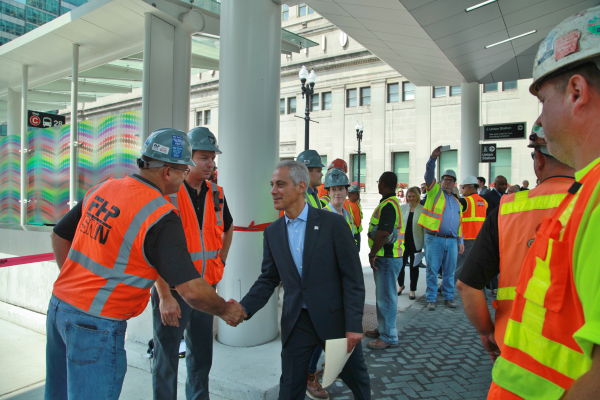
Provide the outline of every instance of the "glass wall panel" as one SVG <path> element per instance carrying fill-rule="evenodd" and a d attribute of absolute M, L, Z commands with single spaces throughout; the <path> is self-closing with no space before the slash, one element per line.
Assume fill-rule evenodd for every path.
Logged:
<path fill-rule="evenodd" d="M 398 153 L 394 153 L 394 171 L 396 174 L 398 179 L 398 183 L 402 183 L 409 184 L 409 152 L 400 152 Z"/>
<path fill-rule="evenodd" d="M 361 152 L 360 159 L 360 178 L 361 186 L 366 183 L 366 154 Z M 352 158 L 352 183 L 358 182 L 358 155 L 353 153 Z"/>
<path fill-rule="evenodd" d="M 0 136 L 0 224 L 16 225 L 20 224 L 20 155 L 19 150 L 21 146 L 19 135 Z"/>
<path fill-rule="evenodd" d="M 505 149 L 497 149 L 496 158 L 497 161 L 494 163 L 490 163 L 490 172 L 489 181 L 493 182 L 496 176 L 500 175 L 504 176 L 510 185 L 511 179 L 511 151 L 510 147 Z"/>

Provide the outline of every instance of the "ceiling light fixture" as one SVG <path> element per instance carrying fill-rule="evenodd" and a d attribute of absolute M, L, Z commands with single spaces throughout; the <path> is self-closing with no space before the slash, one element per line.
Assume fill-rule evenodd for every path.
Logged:
<path fill-rule="evenodd" d="M 465 12 L 469 12 L 484 6 L 495 2 L 498 0 L 488 0 L 473 6 L 466 9 L 465 8 Z"/>
<path fill-rule="evenodd" d="M 504 43 L 532 34 L 537 32 L 537 30 L 535 30 L 510 38 L 504 40 L 484 47 L 487 49 Z"/>

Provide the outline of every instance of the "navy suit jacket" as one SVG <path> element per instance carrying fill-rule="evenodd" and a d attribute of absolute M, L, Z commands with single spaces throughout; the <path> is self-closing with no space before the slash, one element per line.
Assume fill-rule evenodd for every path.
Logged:
<path fill-rule="evenodd" d="M 264 236 L 262 272 L 248 293 L 240 302 L 248 312 L 248 319 L 265 305 L 280 282 L 283 282 L 284 294 L 281 326 L 282 346 L 286 342 L 300 314 L 304 302 L 316 331 L 321 340 L 344 338 L 346 332 L 363 332 L 362 326 L 365 292 L 362 269 L 354 239 L 344 218 L 338 214 L 309 207 L 306 225 L 303 259 L 302 277 L 300 277 L 289 248 L 285 217 L 281 217 L 265 229 Z"/>
<path fill-rule="evenodd" d="M 492 189 L 493 190 L 490 190 L 482 196 L 481 196 L 488 204 L 488 206 L 486 212 L 486 216 L 490 214 L 492 210 L 496 208 L 500 205 L 501 197 L 501 196 L 497 191 Z"/>

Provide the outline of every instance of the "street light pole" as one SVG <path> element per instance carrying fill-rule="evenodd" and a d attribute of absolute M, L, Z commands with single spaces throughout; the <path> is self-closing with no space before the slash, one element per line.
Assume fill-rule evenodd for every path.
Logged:
<path fill-rule="evenodd" d="M 309 74 L 305 66 L 303 66 L 299 73 L 299 75 L 302 85 L 302 95 L 303 99 L 306 95 L 306 100 L 305 117 L 303 118 L 305 121 L 305 150 L 309 150 L 309 135 L 310 109 L 314 92 L 314 86 L 316 82 L 317 77 L 313 69 Z"/>
<path fill-rule="evenodd" d="M 358 167 L 357 180 L 359 191 L 360 193 L 360 170 L 361 150 L 361 143 L 363 136 L 363 125 L 357 122 L 356 126 L 355 127 L 357 133 L 358 147 Z"/>

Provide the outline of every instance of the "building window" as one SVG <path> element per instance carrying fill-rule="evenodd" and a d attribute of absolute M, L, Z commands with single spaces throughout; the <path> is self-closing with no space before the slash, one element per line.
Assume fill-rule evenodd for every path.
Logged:
<path fill-rule="evenodd" d="M 347 92 L 347 102 L 346 106 L 349 107 L 353 107 L 357 105 L 357 89 L 348 89 Z"/>
<path fill-rule="evenodd" d="M 459 85 L 457 86 L 451 86 L 450 89 L 450 96 L 457 96 L 461 95 L 461 86 Z"/>
<path fill-rule="evenodd" d="M 366 106 L 371 104 L 371 94 L 370 87 L 365 87 L 360 89 L 360 105 L 362 106 Z"/>
<path fill-rule="evenodd" d="M 30 7 L 26 7 L 26 21 L 37 25 L 41 25 L 53 20 L 57 16 L 50 14 L 48 14 L 39 10 Z"/>
<path fill-rule="evenodd" d="M 285 4 L 283 4 L 282 7 L 282 21 L 287 21 L 289 18 L 289 6 Z"/>
<path fill-rule="evenodd" d="M 284 115 L 285 113 L 285 99 L 280 99 L 280 115 Z"/>
<path fill-rule="evenodd" d="M 323 155 L 322 154 L 321 159 L 322 164 L 326 166 L 327 169 L 328 163 L 328 159 L 327 155 Z M 322 183 L 324 183 L 325 179 L 326 173 L 323 173 L 322 179 Z"/>
<path fill-rule="evenodd" d="M 319 98 L 319 94 L 313 94 L 313 95 L 311 98 L 311 111 L 319 111 L 320 109 Z"/>
<path fill-rule="evenodd" d="M 498 90 L 498 83 L 490 83 L 484 85 L 484 92 L 486 93 L 493 92 L 497 92 Z"/>
<path fill-rule="evenodd" d="M 456 172 L 458 169 L 458 150 L 449 150 L 451 151 L 443 152 L 440 156 L 439 169 L 439 173 L 440 179 L 444 171 L 450 169 Z"/>
<path fill-rule="evenodd" d="M 414 100 L 415 96 L 415 85 L 410 82 L 404 82 L 403 85 L 403 101 L 407 101 Z"/>
<path fill-rule="evenodd" d="M 23 20 L 25 19 L 25 13 L 24 9 L 11 4 L 3 3 L 5 2 L 0 2 L 0 13 L 13 17 L 18 19 Z"/>
<path fill-rule="evenodd" d="M 57 0 L 26 0 L 26 4 L 45 11 L 52 13 L 56 15 L 59 15 L 59 3 L 61 3 Z"/>
<path fill-rule="evenodd" d="M 303 16 L 314 13 L 314 10 L 303 3 L 298 6 L 298 14 L 300 17 Z"/>
<path fill-rule="evenodd" d="M 19 36 L 24 34 L 25 32 L 25 27 L 22 25 L 16 24 L 12 22 L 6 20 L 0 19 L 0 31 Z"/>
<path fill-rule="evenodd" d="M 204 125 L 209 125 L 211 122 L 211 110 L 208 110 L 204 111 Z"/>
<path fill-rule="evenodd" d="M 332 93 L 330 92 L 325 92 L 327 93 L 322 93 L 322 109 L 325 110 L 330 110 L 332 107 Z"/>
<path fill-rule="evenodd" d="M 509 90 L 516 90 L 518 86 L 518 82 L 516 80 L 514 81 L 507 81 L 503 82 L 503 89 L 504 91 Z"/>
<path fill-rule="evenodd" d="M 398 183 L 402 183 L 409 184 L 409 152 L 400 152 L 398 153 L 394 153 L 394 171 L 397 175 Z"/>
<path fill-rule="evenodd" d="M 497 149 L 496 154 L 496 163 L 490 163 L 490 172 L 489 181 L 493 182 L 496 176 L 500 175 L 504 176 L 510 185 L 511 179 L 511 148 L 506 148 L 504 149 Z"/>
<path fill-rule="evenodd" d="M 203 119 L 202 118 L 203 112 L 201 111 L 197 111 L 196 114 L 196 126 L 201 126 L 202 124 Z"/>
<path fill-rule="evenodd" d="M 444 86 L 434 86 L 433 91 L 433 97 L 436 98 L 446 97 L 446 87 Z"/>
<path fill-rule="evenodd" d="M 290 98 L 288 98 L 288 108 L 287 113 L 290 114 L 296 113 L 296 98 L 294 97 Z"/>
<path fill-rule="evenodd" d="M 360 183 L 366 183 L 366 154 L 361 153 L 360 158 Z M 351 155 L 352 159 L 352 182 L 358 182 L 358 154 Z"/>
<path fill-rule="evenodd" d="M 387 102 L 390 103 L 399 102 L 399 86 L 398 82 L 393 84 L 389 84 L 387 87 Z"/>

